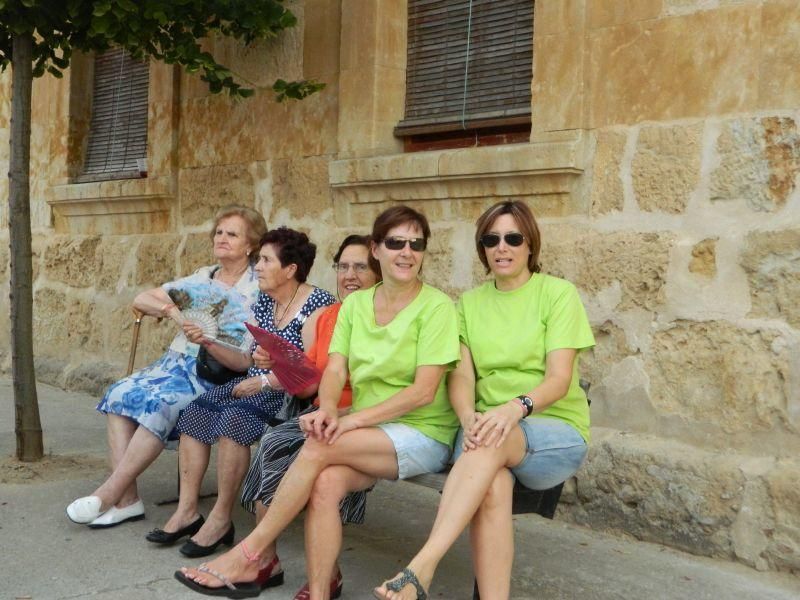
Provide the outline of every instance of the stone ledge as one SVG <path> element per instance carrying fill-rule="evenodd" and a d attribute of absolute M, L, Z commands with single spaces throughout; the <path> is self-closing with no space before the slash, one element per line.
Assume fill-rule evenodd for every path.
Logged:
<path fill-rule="evenodd" d="M 387 201 L 440 200 L 511 197 L 532 199 L 537 196 L 558 195 L 565 207 L 561 212 L 571 213 L 578 209 L 570 201 L 573 185 L 583 172 L 583 138 L 577 131 L 570 139 L 550 142 L 434 151 L 332 161 L 329 167 L 329 180 L 335 199 L 352 204 L 374 203 Z"/>
<path fill-rule="evenodd" d="M 53 186 L 54 199 L 48 201 L 54 216 L 54 228 L 57 233 L 84 234 L 97 234 L 162 233 L 170 230 L 172 208 L 176 199 L 174 177 L 149 177 L 140 179 L 129 179 Z"/>

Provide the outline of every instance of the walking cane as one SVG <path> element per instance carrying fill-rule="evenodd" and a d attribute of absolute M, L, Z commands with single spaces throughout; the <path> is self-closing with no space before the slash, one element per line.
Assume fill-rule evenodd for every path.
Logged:
<path fill-rule="evenodd" d="M 135 317 L 133 328 L 133 334 L 126 375 L 127 376 L 131 375 L 133 371 L 137 347 L 140 328 L 144 313 L 132 307 L 132 311 Z"/>

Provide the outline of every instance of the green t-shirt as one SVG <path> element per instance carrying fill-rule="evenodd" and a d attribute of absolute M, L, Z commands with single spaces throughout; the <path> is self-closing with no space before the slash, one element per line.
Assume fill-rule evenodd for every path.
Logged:
<path fill-rule="evenodd" d="M 369 289 L 355 292 L 346 298 L 339 314 L 328 353 L 342 353 L 348 360 L 348 367 L 353 395 L 352 410 L 356 412 L 380 403 L 414 383 L 417 366 L 446 365 L 449 372 L 460 359 L 457 319 L 454 303 L 442 292 L 424 283 L 416 298 L 396 315 L 387 326 L 378 326 L 375 321 L 374 296 L 379 284 Z M 432 403 L 412 411 L 392 421 L 405 424 L 442 443 L 452 445 L 458 426 L 458 420 L 449 402 L 443 377 Z"/>
<path fill-rule="evenodd" d="M 524 285 L 510 292 L 498 291 L 492 281 L 464 294 L 458 304 L 460 339 L 470 350 L 476 371 L 476 409 L 481 412 L 528 392 L 541 383 L 544 377 L 547 353 L 555 349 L 573 348 L 579 351 L 594 346 L 594 337 L 580 298 L 574 285 L 562 279 L 542 274 L 534 274 Z M 573 425 L 588 443 L 589 437 L 589 412 L 586 395 L 579 385 L 578 362 L 576 357 L 570 386 L 567 395 L 531 418 L 552 417 Z"/>

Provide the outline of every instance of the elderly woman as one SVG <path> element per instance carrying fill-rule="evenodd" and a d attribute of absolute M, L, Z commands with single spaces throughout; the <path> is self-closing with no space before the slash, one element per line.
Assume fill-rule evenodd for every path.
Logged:
<path fill-rule="evenodd" d="M 464 294 L 458 305 L 462 361 L 448 379 L 449 396 L 463 426 L 456 444 L 456 462 L 446 481 L 437 515 L 428 541 L 400 574 L 375 590 L 376 597 L 383 599 L 425 598 L 438 563 L 466 526 L 471 523 L 470 540 L 481 599 L 508 598 L 514 549 L 511 505 L 515 479 L 531 489 L 543 490 L 555 486 L 575 473 L 586 455 L 589 436 L 589 411 L 586 397 L 579 385 L 577 358 L 580 352 L 595 345 L 592 331 L 576 288 L 567 281 L 539 273 L 540 232 L 529 208 L 520 201 L 507 201 L 492 206 L 477 221 L 476 244 L 479 258 L 494 280 Z"/>
<path fill-rule="evenodd" d="M 195 569 L 184 568 L 174 576 L 185 585 L 200 593 L 240 598 L 258 595 L 261 589 L 282 583 L 283 576 L 278 557 L 269 551 L 279 534 L 308 503 L 305 528 L 310 598 L 322 598 L 331 594 L 331 576 L 341 545 L 342 527 L 339 510 L 340 501 L 350 492 L 368 489 L 378 479 L 402 479 L 445 467 L 458 424 L 447 398 L 443 375 L 458 361 L 457 323 L 454 305 L 446 295 L 418 279 L 430 230 L 425 216 L 405 206 L 395 206 L 378 215 L 372 230 L 371 258 L 380 264 L 383 282 L 367 290 L 356 291 L 343 302 L 329 350 L 329 362 L 319 387 L 320 409 L 300 418 L 300 427 L 309 437 L 281 482 L 267 513 L 252 533 L 234 549 L 210 563 Z M 349 374 L 353 393 L 352 412 L 339 418 L 337 405 Z"/>
<path fill-rule="evenodd" d="M 164 527 L 148 534 L 147 539 L 154 543 L 171 544 L 194 530 L 193 537 L 179 549 L 185 556 L 198 557 L 212 554 L 220 544 L 232 545 L 234 534 L 231 513 L 250 459 L 250 446 L 262 436 L 267 422 L 277 413 L 283 403 L 284 393 L 274 374 L 252 364 L 252 357 L 226 350 L 220 353 L 220 360 L 233 368 L 251 365 L 246 375 L 235 379 L 204 394 L 189 405 L 178 422 L 180 437 L 180 490 L 178 507 Z M 313 345 L 317 319 L 325 307 L 335 302 L 334 297 L 326 291 L 305 283 L 316 254 L 316 247 L 304 233 L 282 227 L 268 232 L 261 240 L 261 247 L 255 268 L 261 293 L 253 309 L 257 324 L 301 349 Z M 199 489 L 209 461 L 211 445 L 219 441 L 217 457 L 218 498 L 206 522 L 198 512 Z M 189 330 L 190 339 L 202 340 L 198 330 Z"/>
<path fill-rule="evenodd" d="M 138 495 L 136 479 L 161 452 L 182 410 L 195 398 L 215 385 L 199 377 L 196 371 L 197 344 L 190 342 L 181 330 L 174 339 L 168 350 L 159 360 L 112 385 L 98 405 L 97 410 L 106 414 L 110 461 L 112 472 L 108 479 L 89 496 L 77 499 L 67 507 L 67 515 L 74 522 L 87 524 L 93 528 L 111 527 L 127 521 L 144 518 L 144 506 Z M 157 317 L 169 317 L 182 326 L 186 321 L 183 311 L 216 315 L 220 331 L 230 341 L 241 341 L 245 333 L 241 323 L 258 294 L 258 286 L 252 264 L 267 226 L 263 217 L 253 209 L 229 205 L 216 215 L 211 232 L 216 265 L 202 268 L 190 276 L 141 293 L 134 299 L 134 307 L 145 314 Z"/>
<path fill-rule="evenodd" d="M 306 439 L 298 416 L 272 429 L 262 438 L 259 450 L 248 472 L 242 492 L 242 504 L 248 511 L 256 513 L 257 523 L 265 516 L 280 481 L 299 453 Z M 355 291 L 372 287 L 380 278 L 380 274 L 373 271 L 379 266 L 368 261 L 370 236 L 350 235 L 344 239 L 335 255 L 333 264 L 337 277 L 337 294 L 342 301 Z M 316 343 L 307 353 L 320 371 L 324 371 L 329 361 L 328 351 L 341 305 L 337 303 L 327 308 L 317 321 Z M 348 495 L 340 504 L 339 511 L 343 523 L 363 523 L 366 501 L 366 491 L 357 491 Z M 342 590 L 342 576 L 337 564 L 332 571 L 330 582 L 331 597 L 338 597 Z M 348 381 L 343 389 L 338 406 L 340 412 L 349 408 L 352 403 L 352 391 Z M 301 600 L 308 597 L 309 589 L 306 583 L 295 597 Z M 276 544 L 272 543 L 265 553 L 271 555 L 276 555 Z M 316 398 L 308 412 L 314 411 L 320 404 Z M 308 393 L 316 392 L 316 387 Z"/>

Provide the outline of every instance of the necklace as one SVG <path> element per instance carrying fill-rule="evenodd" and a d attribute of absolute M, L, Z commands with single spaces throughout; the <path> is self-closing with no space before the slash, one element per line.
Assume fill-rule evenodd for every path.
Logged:
<path fill-rule="evenodd" d="M 224 272 L 224 267 L 220 267 L 217 272 L 219 280 L 224 283 L 228 285 L 234 285 L 248 269 L 249 265 L 247 264 L 240 270 L 230 275 L 229 275 Z"/>
<path fill-rule="evenodd" d="M 286 306 L 281 316 L 275 323 L 276 329 L 280 329 L 280 325 L 283 320 L 286 316 L 290 307 L 296 298 L 300 288 L 301 284 L 299 282 L 290 301 Z M 279 304 L 276 299 L 276 306 Z"/>

